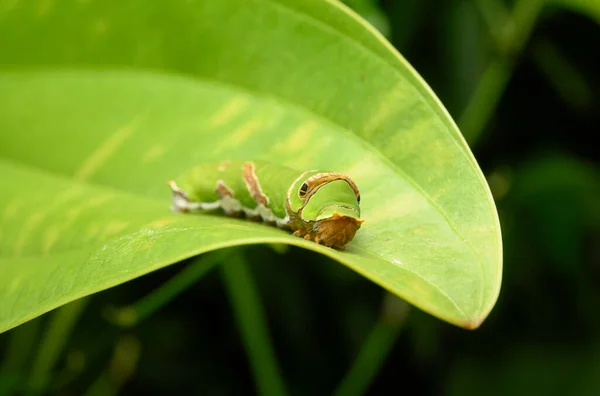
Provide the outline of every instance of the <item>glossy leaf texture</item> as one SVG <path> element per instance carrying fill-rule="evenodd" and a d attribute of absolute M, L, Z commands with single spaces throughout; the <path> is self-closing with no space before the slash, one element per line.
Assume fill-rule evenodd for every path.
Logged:
<path fill-rule="evenodd" d="M 376 31 L 338 2 L 318 0 L 122 1 L 42 1 L 12 2 L 0 10 L 0 149 L 0 332 L 70 301 L 122 283 L 185 258 L 222 247 L 256 243 L 286 243 L 310 249 L 337 260 L 432 315 L 465 328 L 477 328 L 492 309 L 501 287 L 501 241 L 497 214 L 486 181 L 458 129 L 434 94 L 404 59 Z M 185 215 L 170 213 L 170 194 L 165 182 L 200 162 L 227 159 L 264 159 L 302 170 L 312 167 L 347 173 L 359 183 L 364 225 L 345 251 L 334 251 L 261 224 L 211 215 Z"/>

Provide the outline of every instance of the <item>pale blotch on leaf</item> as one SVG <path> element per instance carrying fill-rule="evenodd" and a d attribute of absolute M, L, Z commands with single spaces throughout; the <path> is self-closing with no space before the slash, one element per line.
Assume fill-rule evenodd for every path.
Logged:
<path fill-rule="evenodd" d="M 13 277 L 8 286 L 8 289 L 6 294 L 10 294 L 16 291 L 19 286 L 21 285 L 23 277 L 19 276 L 14 276 L 16 277 Z"/>
<path fill-rule="evenodd" d="M 130 223 L 129 221 L 122 221 L 114 220 L 105 225 L 102 235 L 104 238 L 109 237 L 118 234 L 126 228 Z"/>
<path fill-rule="evenodd" d="M 163 145 L 155 145 L 144 153 L 144 155 L 142 158 L 142 162 L 145 163 L 149 163 L 154 161 L 158 159 L 164 155 L 167 151 L 166 147 Z"/>
<path fill-rule="evenodd" d="M 376 105 L 375 110 L 372 114 L 366 121 L 362 129 L 361 135 L 365 137 L 367 140 L 374 135 L 377 130 L 387 121 L 391 114 L 398 114 L 398 106 L 404 102 L 398 99 L 405 96 L 406 96 L 406 83 L 403 81 L 398 81 L 386 94 L 379 96 L 377 105 Z"/>
<path fill-rule="evenodd" d="M 25 223 L 21 229 L 14 246 L 14 251 L 15 255 L 20 255 L 26 245 L 31 239 L 44 218 L 45 218 L 48 212 L 38 212 L 31 215 Z"/>
<path fill-rule="evenodd" d="M 267 120 L 265 116 L 258 116 L 250 119 L 233 131 L 231 133 L 226 140 L 225 140 L 219 145 L 215 151 L 219 153 L 230 150 L 230 149 L 242 146 L 254 133 L 262 128 Z"/>
<path fill-rule="evenodd" d="M 36 12 L 38 16 L 45 16 L 50 13 L 50 12 L 54 7 L 54 0 L 39 0 L 36 8 Z"/>
<path fill-rule="evenodd" d="M 99 233 L 101 229 L 101 225 L 97 223 L 92 223 L 87 229 L 86 233 L 86 237 L 90 239 L 91 240 L 95 239 L 95 238 Z"/>
<path fill-rule="evenodd" d="M 113 133 L 96 151 L 92 153 L 75 174 L 75 179 L 80 180 L 86 180 L 102 166 L 122 145 L 134 132 L 138 127 L 141 116 L 139 115 L 132 119 L 129 123 L 125 125 Z"/>
<path fill-rule="evenodd" d="M 168 218 L 164 219 L 160 219 L 148 224 L 147 227 L 150 229 L 157 230 L 170 225 L 179 221 L 179 219 L 173 218 Z"/>
<path fill-rule="evenodd" d="M 97 35 L 104 35 L 108 30 L 108 26 L 109 26 L 106 20 L 104 19 L 97 19 L 93 24 L 93 32 Z"/>
<path fill-rule="evenodd" d="M 300 125 L 288 134 L 286 138 L 277 143 L 271 150 L 276 153 L 290 153 L 304 150 L 310 145 L 306 144 L 313 138 L 314 133 L 318 127 L 318 123 L 315 121 L 310 121 Z"/>
<path fill-rule="evenodd" d="M 9 203 L 5 208 L 3 215 L 3 219 L 5 220 L 9 220 L 17 216 L 20 210 L 23 206 L 23 202 L 19 199 L 15 199 Z"/>
<path fill-rule="evenodd" d="M 45 231 L 42 243 L 42 253 L 46 254 L 50 253 L 51 249 L 58 240 L 61 234 L 60 229 L 58 225 L 52 225 Z"/>
<path fill-rule="evenodd" d="M 397 221 L 401 221 L 403 216 L 418 216 L 419 212 L 426 209 L 430 206 L 427 201 L 413 190 L 406 191 L 408 192 L 401 193 L 387 199 L 386 202 L 381 204 L 365 215 L 365 225 L 370 224 L 376 224 L 382 222 Z M 393 212 L 393 216 L 389 215 Z"/>
<path fill-rule="evenodd" d="M 81 215 L 84 211 L 88 210 L 95 209 L 109 201 L 112 197 L 108 195 L 102 195 L 104 196 L 99 196 L 89 201 L 74 207 L 68 210 L 66 214 L 66 217 L 63 223 L 63 229 L 68 229 Z"/>
<path fill-rule="evenodd" d="M 379 182 L 382 176 L 382 162 L 372 155 L 365 155 L 361 157 L 360 161 L 353 162 L 353 164 L 340 170 L 345 174 L 352 178 L 359 186 L 359 189 L 365 190 L 365 183 L 371 181 L 380 183 Z"/>
<path fill-rule="evenodd" d="M 210 120 L 208 124 L 212 127 L 216 127 L 221 126 L 226 124 L 243 111 L 248 105 L 248 98 L 241 96 L 239 96 L 232 99 L 225 104 L 222 108 L 218 110 Z"/>

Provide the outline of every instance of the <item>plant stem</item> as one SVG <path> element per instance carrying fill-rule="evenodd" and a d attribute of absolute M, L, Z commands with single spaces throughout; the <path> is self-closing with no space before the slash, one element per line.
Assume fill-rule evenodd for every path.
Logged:
<path fill-rule="evenodd" d="M 400 334 L 409 311 L 409 305 L 395 296 L 386 293 L 383 305 L 383 311 L 371 330 L 361 348 L 352 366 L 346 374 L 333 395 L 336 396 L 356 396 L 365 394 L 386 358 L 389 354 Z"/>
<path fill-rule="evenodd" d="M 159 287 L 136 302 L 128 306 L 116 309 L 116 311 L 108 314 L 110 320 L 123 327 L 131 327 L 136 325 L 166 305 L 181 293 L 195 284 L 217 264 L 221 262 L 224 258 L 223 254 L 209 253 L 196 258 L 182 270 Z"/>
<path fill-rule="evenodd" d="M 130 335 L 124 335 L 117 340 L 112 358 L 108 366 L 105 370 L 92 384 L 85 394 L 85 396 L 108 396 L 117 395 L 121 389 L 133 374 L 137 366 L 141 351 L 140 341 L 136 338 Z"/>
<path fill-rule="evenodd" d="M 222 264 L 223 279 L 227 290 L 234 314 L 244 345 L 256 383 L 257 393 L 261 395 L 287 395 L 286 389 L 280 373 L 273 346 L 268 331 L 266 319 L 257 289 L 248 264 L 244 257 L 240 254 L 235 254 Z"/>
<path fill-rule="evenodd" d="M 544 0 L 517 0 L 512 12 L 511 17 L 506 19 L 503 28 L 497 28 L 495 23 L 490 20 L 490 10 L 486 9 L 481 10 L 490 29 L 490 33 L 499 50 L 499 54 L 490 61 L 459 120 L 459 126 L 465 138 L 470 145 L 474 145 L 480 138 L 485 127 L 491 118 L 514 70 L 515 60 L 527 42 L 539 14 L 544 4 Z M 475 2 L 480 6 L 486 2 Z"/>
<path fill-rule="evenodd" d="M 501 59 L 494 59 L 488 65 L 482 75 L 468 103 L 459 120 L 459 125 L 460 129 L 468 143 L 472 146 L 479 140 L 484 129 L 491 118 L 498 104 L 512 73 L 513 66 L 508 61 Z"/>
<path fill-rule="evenodd" d="M 593 93 L 585 78 L 569 60 L 563 56 L 557 46 L 547 40 L 542 40 L 537 42 L 533 50 L 534 59 L 542 73 L 544 73 L 547 79 L 561 97 L 565 103 L 577 109 L 591 109 L 593 101 Z"/>
<path fill-rule="evenodd" d="M 44 335 L 36 357 L 34 361 L 28 385 L 28 394 L 37 394 L 41 393 L 46 389 L 51 378 L 51 371 L 54 367 L 64 348 L 75 325 L 88 301 L 88 298 L 81 298 L 66 305 L 56 310 L 50 318 L 50 324 Z"/>

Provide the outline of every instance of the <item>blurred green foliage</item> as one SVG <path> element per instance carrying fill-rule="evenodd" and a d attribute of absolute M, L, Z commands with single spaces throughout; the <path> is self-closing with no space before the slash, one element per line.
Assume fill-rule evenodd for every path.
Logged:
<path fill-rule="evenodd" d="M 266 246 L 247 248 L 262 305 L 289 393 L 295 395 L 360 394 L 360 382 L 348 391 L 339 385 L 366 341 L 385 349 L 367 359 L 375 364 L 385 357 L 376 373 L 369 373 L 369 367 L 350 373 L 367 380 L 367 394 L 409 393 L 448 395 L 596 395 L 600 393 L 600 158 L 596 140 L 600 119 L 598 43 L 600 39 L 600 3 L 593 0 L 558 0 L 545 2 L 533 0 L 346 1 L 382 31 L 435 90 L 464 131 L 490 183 L 500 213 L 505 249 L 503 289 L 496 307 L 484 325 L 474 333 L 458 329 L 413 309 L 403 327 L 392 325 L 403 320 L 402 308 L 390 317 L 388 298 L 378 287 L 345 268 L 311 252 L 294 248 L 278 253 Z M 202 281 L 181 292 L 166 308 L 156 311 L 137 327 L 115 326 L 111 312 L 149 294 L 184 267 L 173 266 L 94 296 L 81 311 L 76 305 L 59 315 L 46 315 L 0 336 L 0 394 L 14 394 L 18 388 L 34 394 L 46 361 L 55 359 L 46 394 L 161 394 L 168 393 L 224 395 L 254 394 L 255 381 L 233 318 L 230 299 L 217 272 L 211 271 Z M 64 348 L 45 342 L 58 330 L 67 338 Z M 368 338 L 377 332 L 380 342 Z"/>

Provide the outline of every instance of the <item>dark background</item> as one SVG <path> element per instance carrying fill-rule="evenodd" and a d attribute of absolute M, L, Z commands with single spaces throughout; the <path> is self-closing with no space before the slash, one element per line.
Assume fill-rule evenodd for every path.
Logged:
<path fill-rule="evenodd" d="M 492 189 L 501 219 L 504 248 L 503 283 L 498 303 L 480 329 L 470 332 L 445 323 L 412 308 L 387 358 L 369 388 L 369 394 L 478 395 L 600 395 L 600 145 L 598 139 L 600 120 L 600 11 L 595 16 L 556 6 L 545 6 L 519 34 L 496 34 L 511 23 L 510 14 L 521 2 L 410 0 L 364 1 L 346 1 L 382 31 L 431 86 L 461 127 Z M 107 307 L 126 305 L 148 293 L 182 269 L 183 262 L 92 297 L 67 343 L 49 394 L 81 395 L 103 374 L 124 394 L 172 394 L 241 395 L 254 393 L 254 380 L 218 269 L 134 329 L 122 329 L 105 320 Z M 261 295 L 284 378 L 292 395 L 329 395 L 344 376 L 380 313 L 384 291 L 345 267 L 313 253 L 292 247 L 282 255 L 265 246 L 246 248 Z M 466 111 L 483 115 L 486 99 L 493 104 L 479 127 L 471 127 L 463 117 Z M 482 77 L 493 61 L 503 65 L 504 79 L 485 81 Z M 48 325 L 48 314 L 12 331 L 43 328 Z M 120 353 L 132 360 L 119 371 L 110 360 Z M 0 338 L 0 355 L 6 350 L 9 338 L 3 334 Z M 0 384 L 25 380 L 17 373 L 12 379 L 0 378 Z M 506 7 L 509 19 L 494 10 L 493 4 Z M 480 102 L 472 94 L 479 89 L 486 93 Z"/>

